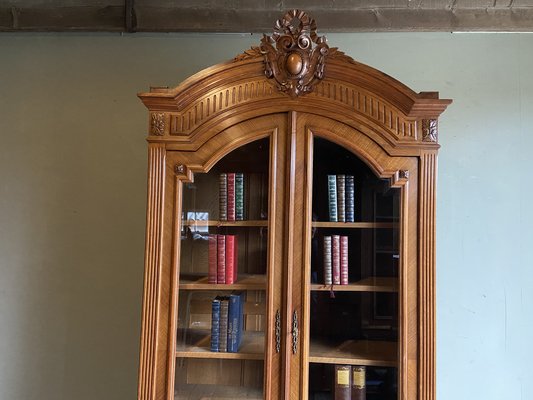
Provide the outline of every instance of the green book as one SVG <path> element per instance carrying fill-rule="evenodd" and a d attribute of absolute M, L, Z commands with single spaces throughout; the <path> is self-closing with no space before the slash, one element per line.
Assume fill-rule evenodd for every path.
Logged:
<path fill-rule="evenodd" d="M 235 220 L 244 220 L 244 173 L 236 173 L 235 176 Z"/>

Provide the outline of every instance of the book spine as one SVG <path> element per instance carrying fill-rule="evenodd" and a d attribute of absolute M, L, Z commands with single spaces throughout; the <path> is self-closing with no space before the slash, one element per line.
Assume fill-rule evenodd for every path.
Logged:
<path fill-rule="evenodd" d="M 210 234 L 208 238 L 208 283 L 213 284 L 217 284 L 217 236 L 219 235 L 214 234 Z"/>
<path fill-rule="evenodd" d="M 244 219 L 244 173 L 236 173 L 235 176 L 235 219 L 239 221 Z"/>
<path fill-rule="evenodd" d="M 354 176 L 348 174 L 345 179 L 345 187 L 346 201 L 345 208 L 346 218 L 346 222 L 355 222 L 355 212 L 354 205 L 355 207 L 354 192 Z"/>
<path fill-rule="evenodd" d="M 337 198 L 336 179 L 336 175 L 328 175 L 328 198 L 329 218 L 330 222 L 337 222 Z"/>
<path fill-rule="evenodd" d="M 235 268 L 235 247 L 236 235 L 225 235 L 225 284 L 233 284 L 235 280 L 234 272 Z"/>
<path fill-rule="evenodd" d="M 338 285 L 341 283 L 340 280 L 340 235 L 332 235 L 332 266 L 333 284 Z"/>
<path fill-rule="evenodd" d="M 219 183 L 219 219 L 222 221 L 227 221 L 227 173 L 221 173 Z"/>
<path fill-rule="evenodd" d="M 235 173 L 227 173 L 227 221 L 235 221 Z"/>
<path fill-rule="evenodd" d="M 349 276 L 348 271 L 348 236 L 340 236 L 340 281 L 341 285 L 348 285 Z"/>
<path fill-rule="evenodd" d="M 345 175 L 337 175 L 337 217 L 339 222 L 345 222 Z"/>
<path fill-rule="evenodd" d="M 366 368 L 363 366 L 352 366 L 352 381 L 351 400 L 366 400 Z"/>
<path fill-rule="evenodd" d="M 347 365 L 335 365 L 334 395 L 334 400 L 350 400 L 351 396 L 351 366 Z"/>
<path fill-rule="evenodd" d="M 212 308 L 211 329 L 211 333 L 210 350 L 213 352 L 219 352 L 219 343 L 220 333 L 219 329 L 220 319 L 220 300 L 216 297 L 212 302 Z"/>
<path fill-rule="evenodd" d="M 240 305 L 241 298 L 240 294 L 234 293 L 229 296 L 228 324 L 228 340 L 227 351 L 234 353 L 238 352 L 238 342 L 240 334 L 240 325 L 239 321 L 241 312 L 241 303 Z"/>
<path fill-rule="evenodd" d="M 244 317 L 245 299 L 246 301 L 245 293 L 243 290 L 239 295 L 239 318 L 237 330 L 238 335 L 237 338 L 237 352 L 240 347 L 244 333 Z"/>
<path fill-rule="evenodd" d="M 229 303 L 227 298 L 223 298 L 220 303 L 220 317 L 219 330 L 220 328 L 219 337 L 219 352 L 227 352 L 228 334 L 228 319 Z"/>
<path fill-rule="evenodd" d="M 323 243 L 324 249 L 324 285 L 330 285 L 333 283 L 332 278 L 332 243 L 331 236 L 324 236 L 324 245 Z"/>
<path fill-rule="evenodd" d="M 226 284 L 225 276 L 226 274 L 225 257 L 225 235 L 217 235 L 217 284 Z"/>

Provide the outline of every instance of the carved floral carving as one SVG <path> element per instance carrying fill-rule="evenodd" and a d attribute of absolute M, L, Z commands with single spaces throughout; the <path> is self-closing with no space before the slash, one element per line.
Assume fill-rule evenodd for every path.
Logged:
<path fill-rule="evenodd" d="M 437 120 L 435 119 L 424 119 L 422 122 L 423 141 L 430 142 L 437 142 L 438 137 L 437 124 Z"/>
<path fill-rule="evenodd" d="M 164 135 L 165 129 L 165 114 L 163 113 L 152 113 L 151 116 L 151 125 L 150 123 L 151 130 L 151 134 L 160 136 Z"/>
<path fill-rule="evenodd" d="M 325 63 L 329 50 L 325 36 L 319 37 L 317 33 L 316 22 L 305 12 L 298 10 L 291 10 L 281 19 L 276 22 L 272 36 L 263 35 L 260 48 L 265 60 L 265 76 L 274 79 L 279 90 L 293 97 L 299 96 L 313 91 L 314 85 L 324 77 Z"/>

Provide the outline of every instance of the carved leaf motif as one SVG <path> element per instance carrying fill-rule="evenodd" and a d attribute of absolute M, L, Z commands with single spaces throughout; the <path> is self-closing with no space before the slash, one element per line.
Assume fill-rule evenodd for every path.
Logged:
<path fill-rule="evenodd" d="M 428 142 L 437 142 L 438 138 L 437 121 L 436 119 L 426 119 L 422 121 L 423 141 Z"/>
<path fill-rule="evenodd" d="M 151 134 L 160 136 L 164 135 L 165 127 L 165 114 L 163 113 L 152 113 L 151 116 Z"/>
<path fill-rule="evenodd" d="M 329 49 L 329 53 L 328 58 L 331 58 L 340 60 L 353 64 L 357 64 L 357 62 L 351 57 L 347 55 L 342 51 L 341 51 L 337 49 L 339 48 L 335 47 Z"/>
<path fill-rule="evenodd" d="M 259 47 L 258 46 L 254 46 L 250 49 L 245 51 L 245 52 L 234 57 L 233 61 L 238 62 L 236 61 L 241 61 L 254 58 L 261 57 L 262 53 Z"/>
<path fill-rule="evenodd" d="M 286 93 L 292 97 L 296 97 L 313 91 L 315 86 L 325 75 L 325 64 L 329 51 L 326 38 L 317 36 L 316 21 L 302 10 L 291 10 L 281 19 L 276 21 L 272 37 L 264 34 L 259 48 L 264 57 L 265 65 L 265 74 L 267 78 L 275 80 L 277 88 L 282 92 Z"/>

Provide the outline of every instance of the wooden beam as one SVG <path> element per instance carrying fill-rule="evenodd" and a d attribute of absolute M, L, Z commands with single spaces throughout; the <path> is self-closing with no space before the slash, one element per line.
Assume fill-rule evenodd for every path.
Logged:
<path fill-rule="evenodd" d="M 84 31 L 195 32 L 270 32 L 274 21 L 282 16 L 283 12 L 270 1 L 251 0 L 240 8 L 231 7 L 241 1 L 227 2 L 229 7 L 208 8 L 210 2 L 202 1 L 166 2 L 162 0 L 150 2 L 146 0 L 116 0 L 111 4 L 96 2 L 77 7 L 72 1 L 65 6 L 50 6 L 36 5 L 24 6 L 25 2 L 14 2 L 12 6 L 0 6 L 0 31 Z M 521 0 L 507 1 L 488 1 L 492 6 L 486 6 L 487 1 L 474 1 L 475 5 L 485 4 L 484 7 L 471 7 L 471 3 L 461 0 L 452 0 L 440 3 L 438 8 L 429 6 L 436 3 L 425 0 L 409 1 L 407 6 L 399 7 L 400 1 L 393 2 L 397 7 L 378 6 L 374 7 L 349 7 L 345 1 L 337 0 L 334 5 L 318 7 L 314 1 L 309 1 L 308 13 L 318 21 L 320 32 L 380 32 L 403 31 L 488 31 L 533 32 L 533 8 Z"/>

